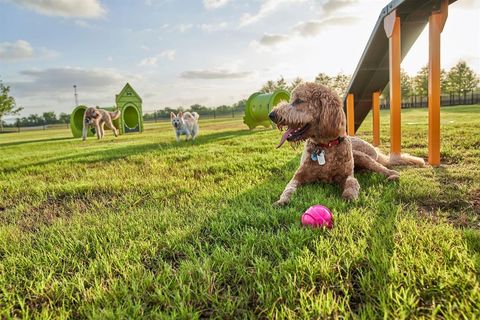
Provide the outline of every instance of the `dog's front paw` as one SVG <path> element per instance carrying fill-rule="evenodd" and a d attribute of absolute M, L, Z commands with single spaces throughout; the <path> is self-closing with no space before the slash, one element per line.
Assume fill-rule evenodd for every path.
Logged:
<path fill-rule="evenodd" d="M 389 175 L 387 178 L 388 180 L 393 181 L 398 180 L 400 177 L 400 173 L 396 171 L 392 170 L 390 170 Z"/>
<path fill-rule="evenodd" d="M 273 203 L 274 208 L 275 207 L 277 207 L 277 208 L 286 206 L 289 202 L 290 201 L 283 200 L 279 200 Z"/>
<path fill-rule="evenodd" d="M 358 190 L 354 189 L 346 189 L 348 190 L 344 190 L 342 194 L 342 198 L 349 201 L 355 200 L 358 198 L 359 194 Z"/>

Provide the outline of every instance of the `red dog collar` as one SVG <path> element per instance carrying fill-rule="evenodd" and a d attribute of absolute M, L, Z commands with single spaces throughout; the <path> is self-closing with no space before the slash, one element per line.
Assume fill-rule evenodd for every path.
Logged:
<path fill-rule="evenodd" d="M 326 144 L 319 143 L 317 144 L 316 145 L 324 149 L 327 149 L 331 147 L 335 146 L 339 144 L 343 141 L 344 141 L 345 137 L 337 137 L 339 138 L 330 141 Z"/>

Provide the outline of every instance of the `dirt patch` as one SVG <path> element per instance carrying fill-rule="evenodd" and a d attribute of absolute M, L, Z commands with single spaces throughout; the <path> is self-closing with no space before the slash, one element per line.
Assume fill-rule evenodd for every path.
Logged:
<path fill-rule="evenodd" d="M 111 193 L 99 191 L 87 194 L 63 194 L 47 197 L 47 199 L 38 205 L 25 210 L 20 214 L 21 218 L 15 223 L 19 226 L 22 231 L 31 232 L 37 231 L 43 226 L 51 225 L 56 219 L 68 219 L 72 217 L 74 213 L 82 213 L 95 212 L 115 207 L 117 202 L 118 196 Z"/>
<path fill-rule="evenodd" d="M 471 197 L 471 201 L 474 213 L 475 213 L 478 215 L 480 215 L 480 189 L 478 189 L 473 191 Z"/>
<path fill-rule="evenodd" d="M 478 212 L 472 211 L 472 208 L 461 205 L 455 204 L 452 206 L 446 206 L 438 203 L 435 205 L 430 205 L 420 204 L 418 213 L 420 217 L 429 221 L 436 224 L 442 222 L 446 222 L 458 228 L 465 228 L 476 229 L 480 230 L 480 222 Z"/>

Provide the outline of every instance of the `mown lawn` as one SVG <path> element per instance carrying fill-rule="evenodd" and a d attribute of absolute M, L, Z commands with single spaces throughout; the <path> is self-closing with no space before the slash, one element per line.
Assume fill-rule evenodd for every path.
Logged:
<path fill-rule="evenodd" d="M 316 318 L 470 318 L 480 318 L 480 106 L 442 108 L 442 167 L 399 168 L 402 175 L 399 182 L 388 182 L 382 176 L 366 172 L 357 174 L 362 188 L 359 201 L 348 203 L 342 200 L 337 186 L 318 184 L 300 188 L 287 208 L 276 209 L 272 206 L 297 167 L 301 151 L 286 147 L 276 150 L 281 133 L 273 130 L 248 131 L 239 118 L 201 121 L 201 135 L 195 143 L 176 143 L 169 123 L 147 124 L 146 133 L 125 135 L 115 139 L 109 131 L 103 141 L 72 139 L 66 129 L 4 134 L 0 139 L 0 318 L 216 318 L 220 319 L 259 318 L 311 319 Z M 427 158 L 427 110 L 404 110 L 402 115 L 404 151 Z M 328 206 L 336 216 L 333 230 L 305 229 L 300 224 L 301 212 L 317 202 Z M 388 151 L 388 113 L 382 112 L 382 147 Z M 371 142 L 371 122 L 368 118 L 358 134 Z"/>

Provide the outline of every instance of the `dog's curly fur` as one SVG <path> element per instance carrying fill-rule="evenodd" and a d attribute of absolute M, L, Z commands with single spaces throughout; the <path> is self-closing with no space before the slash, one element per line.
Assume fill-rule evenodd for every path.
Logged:
<path fill-rule="evenodd" d="M 118 119 L 120 116 L 120 110 L 113 112 L 93 107 L 88 107 L 84 113 L 83 122 L 83 127 L 82 140 L 85 141 L 87 136 L 87 131 L 89 127 L 94 126 L 97 137 L 98 140 L 104 137 L 104 125 L 111 129 L 116 137 L 118 136 L 118 130 L 114 126 L 112 121 Z"/>
<path fill-rule="evenodd" d="M 300 166 L 276 203 L 278 205 L 284 205 L 288 203 L 295 190 L 301 185 L 318 181 L 330 183 L 335 182 L 341 186 L 343 198 L 350 200 L 358 198 L 360 186 L 354 175 L 354 168 L 361 168 L 378 172 L 384 175 L 390 180 L 399 179 L 399 173 L 386 167 L 397 164 L 411 164 L 424 165 L 423 159 L 404 154 L 396 157 L 388 157 L 368 143 L 356 137 L 350 137 L 346 135 L 346 117 L 339 97 L 331 89 L 316 83 L 304 83 L 299 85 L 293 90 L 290 103 L 282 103 L 274 108 L 269 116 L 279 129 L 288 128 L 279 146 L 286 140 L 292 143 L 306 141 L 301 159 Z M 319 154 L 323 151 L 325 162 L 322 166 L 316 161 L 312 160 L 313 154 Z"/>

